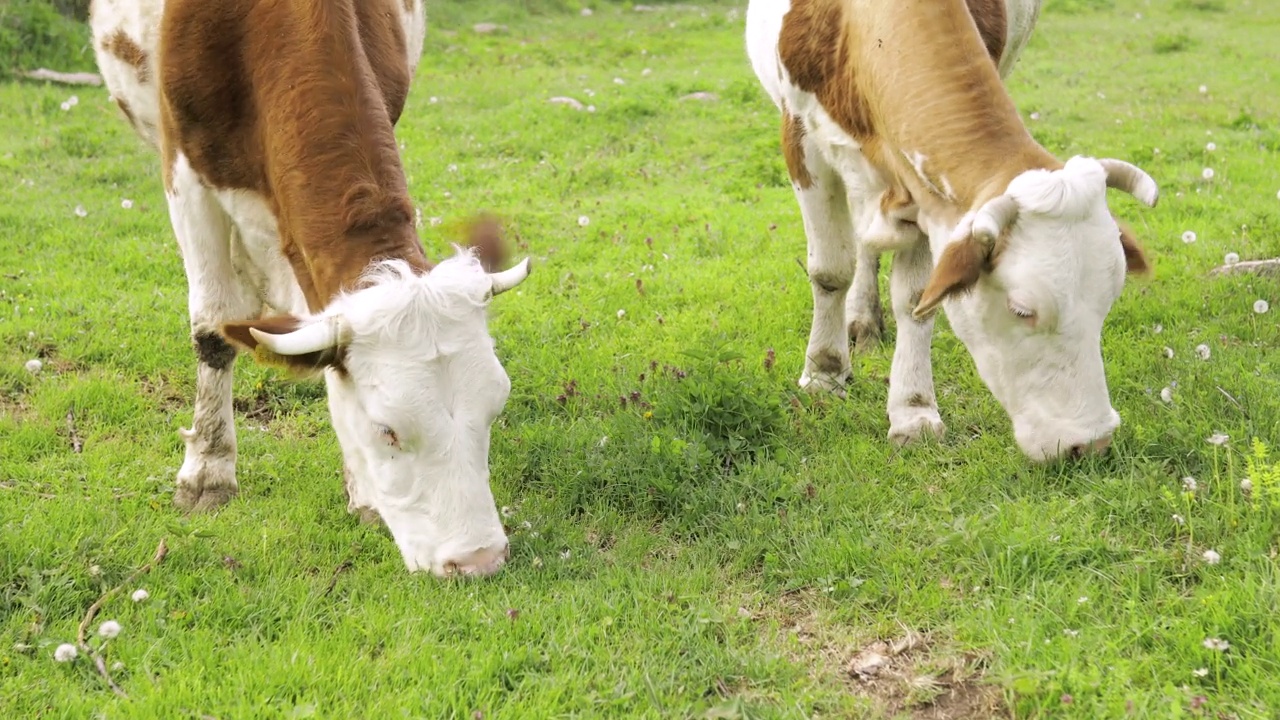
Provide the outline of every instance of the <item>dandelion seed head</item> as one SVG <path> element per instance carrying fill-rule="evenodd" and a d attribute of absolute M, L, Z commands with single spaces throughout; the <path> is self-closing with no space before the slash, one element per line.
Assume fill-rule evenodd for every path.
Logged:
<path fill-rule="evenodd" d="M 1188 230 L 1181 235 L 1183 243 L 1190 244 L 1196 242 L 1197 238 L 1197 234 L 1194 231 Z"/>
<path fill-rule="evenodd" d="M 620 319 L 624 318 L 626 314 L 626 310 L 624 309 L 619 309 L 616 314 L 617 318 Z"/>
<path fill-rule="evenodd" d="M 1173 522 L 1178 525 L 1185 525 L 1185 518 L 1179 514 L 1174 513 L 1172 517 Z"/>
<path fill-rule="evenodd" d="M 1230 648 L 1230 643 L 1226 640 L 1210 637 L 1212 638 L 1206 638 L 1202 643 L 1205 648 L 1219 652 L 1223 652 Z"/>
<path fill-rule="evenodd" d="M 1160 397 L 1163 402 L 1167 404 L 1172 403 L 1173 399 L 1173 394 L 1171 388 L 1166 386 L 1162 389 L 1160 393 Z"/>
<path fill-rule="evenodd" d="M 1077 637 L 1079 634 L 1079 630 L 1073 629 L 1064 629 L 1063 634 L 1068 637 Z"/>
<path fill-rule="evenodd" d="M 42 371 L 43 365 L 42 361 L 38 359 L 30 359 L 24 364 L 24 368 L 31 374 L 38 374 Z"/>
<path fill-rule="evenodd" d="M 1086 596 L 1080 596 L 1077 600 L 1078 605 L 1079 604 L 1084 604 L 1088 602 L 1089 598 Z"/>
<path fill-rule="evenodd" d="M 1211 355 L 1211 350 L 1207 344 L 1201 344 L 1196 346 L 1195 351 L 1196 355 L 1202 360 L 1208 360 Z"/>
<path fill-rule="evenodd" d="M 1245 478 L 1241 480 L 1240 485 L 1241 491 L 1247 494 L 1251 492 L 1253 488 L 1253 484 L 1250 478 Z"/>
<path fill-rule="evenodd" d="M 1035 121 L 1039 120 L 1041 116 L 1039 112 L 1032 112 L 1029 116 L 1031 120 Z"/>
<path fill-rule="evenodd" d="M 1207 86 L 1202 84 L 1203 85 L 1200 85 L 1198 89 L 1200 94 L 1205 94 L 1209 91 L 1208 90 Z"/>
<path fill-rule="evenodd" d="M 1207 443 L 1217 446 L 1225 445 L 1229 439 L 1228 435 L 1221 433 L 1215 433 L 1207 438 Z"/>
<path fill-rule="evenodd" d="M 62 663 L 69 662 L 73 660 L 77 657 L 78 653 L 76 646 L 69 643 L 63 643 L 56 648 L 53 656 L 56 661 Z"/>
<path fill-rule="evenodd" d="M 1215 142 L 1208 142 L 1205 147 L 1206 151 L 1211 152 L 1215 151 L 1217 147 Z"/>
<path fill-rule="evenodd" d="M 580 227 L 586 227 L 589 225 L 590 221 L 589 217 L 585 215 L 579 217 L 577 221 Z"/>
<path fill-rule="evenodd" d="M 1269 309 L 1269 304 L 1267 300 L 1263 299 L 1258 299 L 1253 305 L 1253 311 L 1258 314 L 1265 314 Z"/>
<path fill-rule="evenodd" d="M 1193 477 L 1188 476 L 1181 479 L 1182 485 L 1184 490 L 1188 492 L 1196 492 L 1198 488 L 1198 481 Z"/>
<path fill-rule="evenodd" d="M 1202 171 L 1202 178 L 1205 180 L 1212 180 L 1215 175 L 1215 171 L 1211 168 L 1206 167 Z"/>
<path fill-rule="evenodd" d="M 1192 671 L 1193 676 L 1198 677 L 1203 677 L 1207 676 L 1209 672 L 1207 668 L 1199 668 Z"/>
<path fill-rule="evenodd" d="M 1167 346 L 1162 349 L 1164 354 L 1168 359 L 1172 359 L 1175 355 L 1173 349 Z"/>
<path fill-rule="evenodd" d="M 83 218 L 87 216 L 87 211 L 83 205 L 78 204 L 73 210 L 74 214 L 78 217 Z"/>
<path fill-rule="evenodd" d="M 134 603 L 146 601 L 149 597 L 149 593 L 147 590 L 139 588 L 132 593 L 131 598 Z"/>
<path fill-rule="evenodd" d="M 114 620 L 109 620 L 104 622 L 99 626 L 98 635 L 105 639 L 112 639 L 119 635 L 122 629 L 120 624 Z"/>
<path fill-rule="evenodd" d="M 134 203 L 131 199 L 126 198 L 121 200 L 121 207 L 126 210 L 132 208 Z"/>
<path fill-rule="evenodd" d="M 1203 560 L 1210 565 L 1216 565 L 1221 561 L 1221 557 L 1219 553 L 1211 549 L 1206 549 L 1202 555 Z"/>
<path fill-rule="evenodd" d="M 1241 260 L 1238 254 L 1234 252 L 1228 252 L 1224 257 L 1224 264 L 1228 265 L 1232 265 L 1236 264 Z"/>

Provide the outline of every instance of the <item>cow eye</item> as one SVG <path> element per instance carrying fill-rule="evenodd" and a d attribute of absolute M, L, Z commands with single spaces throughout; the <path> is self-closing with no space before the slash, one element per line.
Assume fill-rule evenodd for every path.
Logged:
<path fill-rule="evenodd" d="M 1009 312 L 1017 318 L 1033 327 L 1035 326 L 1037 321 L 1036 312 L 1031 308 L 1012 299 L 1008 299 L 1007 305 Z"/>

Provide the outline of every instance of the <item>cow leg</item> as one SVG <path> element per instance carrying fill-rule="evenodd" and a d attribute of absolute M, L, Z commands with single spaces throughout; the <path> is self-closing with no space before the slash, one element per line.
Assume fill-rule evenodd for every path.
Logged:
<path fill-rule="evenodd" d="M 893 311 L 897 330 L 888 397 L 888 413 L 890 422 L 889 439 L 901 445 L 928 435 L 941 438 L 946 429 L 938 413 L 931 363 L 932 316 L 922 322 L 911 315 L 928 281 L 932 268 L 932 261 L 927 240 L 915 245 L 895 252 L 891 271 L 890 288 Z"/>
<path fill-rule="evenodd" d="M 863 243 L 858 243 L 856 255 L 856 264 L 851 288 L 847 296 L 845 312 L 849 322 L 848 327 L 849 338 L 858 352 L 867 352 L 882 340 L 885 328 L 879 293 L 878 273 L 880 265 L 880 251 Z"/>
<path fill-rule="evenodd" d="M 836 174 L 826 167 L 813 168 L 817 163 L 810 160 L 810 183 L 808 187 L 795 186 L 807 239 L 807 269 L 811 285 L 814 308 L 804 368 L 799 386 L 810 391 L 831 391 L 843 398 L 846 384 L 851 375 L 848 332 L 845 322 L 845 302 L 855 270 L 853 247 L 852 226 L 844 184 Z"/>
<path fill-rule="evenodd" d="M 198 361 L 196 394 L 192 427 L 178 431 L 185 442 L 185 459 L 178 473 L 174 504 L 186 510 L 203 510 L 221 506 L 238 492 L 235 470 L 237 448 L 232 409 L 232 370 L 237 351 L 218 333 L 223 322 L 256 318 L 262 306 L 255 292 L 234 269 L 231 255 L 232 223 L 211 189 L 205 187 L 182 155 L 177 157 L 166 192 L 172 226 L 181 250 L 188 286 L 188 307 L 192 339 Z"/>

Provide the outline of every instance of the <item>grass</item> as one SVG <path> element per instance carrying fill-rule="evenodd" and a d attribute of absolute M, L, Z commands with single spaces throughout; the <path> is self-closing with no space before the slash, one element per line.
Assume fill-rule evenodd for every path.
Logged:
<path fill-rule="evenodd" d="M 896 451 L 888 443 L 884 406 L 891 345 L 857 356 L 849 399 L 808 398 L 795 390 L 811 314 L 800 219 L 779 154 L 776 114 L 751 74 L 742 45 L 742 5 L 596 7 L 592 16 L 495 3 L 445 4 L 432 14 L 426 56 L 398 132 L 412 189 L 430 253 L 446 253 L 454 223 L 478 210 L 497 210 L 536 265 L 530 280 L 494 304 L 491 325 L 514 389 L 492 439 L 493 490 L 512 530 L 512 562 L 493 580 L 454 583 L 407 574 L 389 535 L 348 515 L 321 385 L 289 381 L 242 358 L 236 368 L 241 496 L 217 514 L 182 517 L 170 504 L 195 386 L 180 259 L 166 218 L 155 157 L 134 138 L 100 89 L 78 89 L 79 104 L 61 110 L 73 90 L 36 84 L 0 83 L 0 655 L 0 707 L 5 717 L 702 717 L 731 718 L 869 717 L 1271 717 L 1280 703 L 1280 573 L 1276 568 L 1280 439 L 1279 288 L 1252 276 L 1205 277 L 1229 250 L 1247 259 L 1276 255 L 1280 209 L 1280 77 L 1273 72 L 1280 10 L 1267 2 L 1051 2 L 1009 86 L 1031 130 L 1053 153 L 1109 155 L 1141 163 L 1163 188 L 1154 211 L 1112 192 L 1112 208 L 1134 226 L 1155 266 L 1153 278 L 1130 282 L 1105 325 L 1104 350 L 1113 402 L 1125 420 L 1109 459 L 1035 468 L 1017 454 L 1009 425 L 942 319 L 933 348 L 946 440 Z M 170 556 L 139 582 L 151 599 L 133 604 L 129 586 L 99 614 L 124 626 L 105 653 L 130 699 L 113 697 L 85 660 L 53 662 L 91 603 L 148 559 L 163 536 Z M 875 640 L 925 637 L 870 683 L 849 676 L 845 666 Z M 595 106 L 591 113 L 546 102 L 561 94 Z M 495 20 L 506 30 L 477 36 L 470 26 Z M 716 101 L 680 100 L 692 92 L 715 92 Z M 1222 653 L 1203 646 L 1206 637 L 1230 642 Z"/>

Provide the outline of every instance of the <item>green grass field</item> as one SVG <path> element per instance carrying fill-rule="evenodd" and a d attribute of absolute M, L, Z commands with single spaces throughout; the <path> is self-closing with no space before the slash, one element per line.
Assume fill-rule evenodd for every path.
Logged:
<path fill-rule="evenodd" d="M 240 497 L 215 514 L 184 517 L 170 503 L 195 387 L 181 263 L 166 214 L 156 157 L 136 139 L 102 89 L 0 83 L 0 716 L 7 718 L 391 718 L 1276 717 L 1280 710 L 1280 283 L 1255 276 L 1207 277 L 1229 251 L 1247 259 L 1280 255 L 1280 4 L 1251 0 L 1051 0 L 1009 86 L 1032 133 L 1056 155 L 1111 155 L 1141 164 L 1162 186 L 1155 210 L 1113 191 L 1110 206 L 1136 230 L 1155 268 L 1152 278 L 1131 280 L 1109 318 L 1102 341 L 1113 403 L 1125 420 L 1110 456 L 1076 465 L 1030 466 L 1016 450 L 1008 422 L 943 319 L 935 332 L 934 363 L 946 440 L 897 450 L 888 443 L 885 403 L 892 344 L 858 356 L 848 399 L 811 398 L 796 389 L 812 310 L 800 219 L 779 151 L 777 116 L 746 62 L 742 3 L 540 14 L 488 1 L 430 7 L 426 56 L 397 132 L 429 253 L 445 254 L 458 222 L 483 209 L 504 215 L 511 238 L 536 261 L 528 282 L 494 302 L 491 327 L 514 388 L 492 437 L 493 491 L 511 529 L 512 561 L 496 578 L 455 582 L 408 574 L 388 533 L 349 516 L 322 384 L 291 381 L 242 357 L 237 368 Z M 101 609 L 124 627 L 104 653 L 128 699 L 115 697 L 83 655 L 69 664 L 52 659 L 94 601 L 150 558 L 162 537 L 169 557 Z M 873 646 L 891 658 L 872 681 L 849 674 Z M 594 112 L 547 102 L 571 95 Z M 485 20 L 506 26 L 481 36 L 471 26 Z"/>

